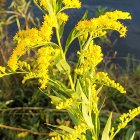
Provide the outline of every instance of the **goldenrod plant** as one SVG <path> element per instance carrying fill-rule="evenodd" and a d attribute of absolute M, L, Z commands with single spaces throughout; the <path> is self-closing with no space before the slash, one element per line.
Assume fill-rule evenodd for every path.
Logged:
<path fill-rule="evenodd" d="M 22 82 L 23 84 L 29 80 L 37 80 L 40 90 L 45 93 L 50 97 L 51 103 L 55 105 L 58 110 L 63 109 L 67 111 L 73 123 L 74 127 L 62 126 L 57 126 L 54 130 L 57 134 L 51 138 L 52 134 L 50 132 L 50 139 L 55 140 L 103 140 L 113 140 L 120 131 L 123 128 L 136 116 L 140 114 L 140 107 L 134 109 L 120 116 L 118 126 L 111 125 L 112 113 L 110 115 L 102 132 L 100 128 L 100 117 L 103 101 L 100 100 L 101 89 L 105 86 L 117 89 L 121 94 L 126 94 L 126 90 L 118 83 L 110 79 L 108 73 L 98 70 L 98 66 L 103 59 L 102 47 L 95 43 L 95 39 L 100 37 L 106 35 L 108 31 L 113 30 L 118 31 L 121 37 L 126 37 L 127 27 L 122 24 L 119 20 L 131 19 L 130 13 L 117 10 L 106 13 L 96 18 L 87 19 L 87 15 L 86 12 L 82 18 L 72 30 L 67 39 L 65 44 L 63 46 L 61 40 L 64 35 L 64 27 L 70 17 L 65 12 L 66 9 L 75 8 L 79 9 L 81 6 L 80 0 L 34 0 L 35 4 L 44 12 L 44 20 L 41 27 L 20 31 L 13 37 L 17 44 L 7 63 L 7 67 L 0 66 L 0 77 L 7 76 L 13 74 L 23 74 L 23 78 Z M 78 38 L 80 48 L 77 52 L 78 61 L 73 68 L 67 61 L 66 55 L 72 42 Z M 35 50 L 32 60 L 32 64 L 29 59 L 22 58 L 30 50 Z M 57 42 L 52 42 L 52 35 L 56 35 Z M 130 139 L 130 140 L 134 140 L 134 133 Z"/>

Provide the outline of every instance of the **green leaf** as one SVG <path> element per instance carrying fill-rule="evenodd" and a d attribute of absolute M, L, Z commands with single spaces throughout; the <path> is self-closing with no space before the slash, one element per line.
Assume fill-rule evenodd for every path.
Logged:
<path fill-rule="evenodd" d="M 88 15 L 88 11 L 86 9 L 86 11 L 81 19 L 82 20 L 83 20 L 87 19 Z"/>
<path fill-rule="evenodd" d="M 82 97 L 82 110 L 83 116 L 85 120 L 85 121 L 88 125 L 90 128 L 94 128 L 92 121 L 92 119 L 90 115 L 89 114 L 89 104 L 88 106 L 89 101 L 87 97 L 86 96 L 83 91 L 80 83 L 79 80 L 78 80 L 76 88 L 76 92 L 78 89 L 79 94 L 80 93 Z"/>
<path fill-rule="evenodd" d="M 53 103 L 53 104 L 57 105 L 58 103 L 62 101 L 61 98 L 60 98 L 56 96 L 47 95 L 51 98 L 51 99 Z"/>
<path fill-rule="evenodd" d="M 69 133 L 72 133 L 74 129 L 71 128 L 66 126 L 60 125 L 62 126 L 59 126 L 57 127 Z"/>
<path fill-rule="evenodd" d="M 109 134 L 111 127 L 111 125 L 112 113 L 111 113 L 108 119 L 104 129 L 103 131 L 102 138 L 101 140 L 109 140 Z"/>
<path fill-rule="evenodd" d="M 65 60 L 60 56 L 58 59 L 58 61 L 56 65 L 56 66 L 60 72 L 64 73 L 65 72 L 70 72 L 70 67 L 68 63 L 65 61 L 67 60 Z"/>
<path fill-rule="evenodd" d="M 131 138 L 130 139 L 130 140 L 134 140 L 135 132 L 134 132 Z"/>

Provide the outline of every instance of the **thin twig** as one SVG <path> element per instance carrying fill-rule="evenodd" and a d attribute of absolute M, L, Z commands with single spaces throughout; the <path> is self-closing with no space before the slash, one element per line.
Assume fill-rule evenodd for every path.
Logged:
<path fill-rule="evenodd" d="M 43 132 L 36 132 L 26 129 L 14 127 L 9 126 L 1 124 L 0 123 L 0 128 L 3 128 L 15 131 L 19 131 L 26 132 L 36 135 L 47 135 L 48 136 L 50 134 Z"/>
<path fill-rule="evenodd" d="M 40 107 L 17 107 L 13 108 L 1 109 L 0 110 L 1 111 L 6 111 L 19 110 L 45 110 L 51 112 L 53 111 L 58 112 L 68 112 L 64 110 L 62 110 L 52 109 Z"/>
<path fill-rule="evenodd" d="M 19 13 L 15 11 L 0 11 L 0 14 L 14 14 L 22 17 L 24 16 Z"/>

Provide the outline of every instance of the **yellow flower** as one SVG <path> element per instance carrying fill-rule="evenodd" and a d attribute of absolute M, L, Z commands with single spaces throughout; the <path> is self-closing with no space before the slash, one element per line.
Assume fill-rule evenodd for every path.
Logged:
<path fill-rule="evenodd" d="M 132 19 L 131 15 L 129 14 L 131 13 L 126 12 L 118 11 L 120 10 L 116 10 L 112 12 L 106 12 L 106 14 L 105 15 L 109 18 L 113 20 L 124 19 Z"/>
<path fill-rule="evenodd" d="M 66 99 L 66 100 L 59 103 L 56 107 L 58 109 L 68 109 L 74 102 L 72 98 L 68 99 Z"/>
<path fill-rule="evenodd" d="M 102 36 L 106 34 L 107 33 L 106 30 L 115 30 L 119 32 L 120 33 L 120 37 L 125 37 L 126 35 L 127 30 L 126 26 L 125 26 L 117 20 L 120 19 L 131 19 L 131 17 L 129 13 L 127 12 L 117 11 L 113 11 L 115 12 L 108 12 L 104 14 L 106 15 L 102 15 L 97 18 L 93 18 L 89 20 L 84 20 L 79 22 L 76 27 L 77 31 L 82 32 L 89 32 L 93 37 L 94 38 Z"/>
<path fill-rule="evenodd" d="M 56 27 L 57 22 L 56 19 L 55 15 L 51 14 L 49 15 L 45 15 L 44 18 L 44 23 L 42 24 L 47 24 L 47 26 L 54 27 Z"/>
<path fill-rule="evenodd" d="M 62 13 L 58 13 L 57 16 L 57 18 L 60 23 L 64 23 L 65 24 L 68 20 L 68 15 L 64 13 L 60 12 Z"/>
<path fill-rule="evenodd" d="M 85 133 L 87 129 L 87 125 L 84 123 L 82 123 L 74 127 L 74 129 L 72 133 L 65 136 L 64 137 L 63 139 L 66 140 L 64 139 L 71 140 L 77 140 L 78 137 L 83 133 L 84 134 Z"/>
<path fill-rule="evenodd" d="M 128 113 L 124 113 L 119 117 L 121 118 L 119 118 L 121 122 L 119 123 L 116 131 L 115 132 L 114 127 L 112 127 L 111 132 L 111 136 L 112 140 L 114 137 L 121 129 L 126 127 L 126 125 L 138 115 L 140 114 L 140 107 L 138 107 L 132 110 L 128 110 L 130 111 Z"/>
<path fill-rule="evenodd" d="M 6 72 L 6 68 L 1 66 L 0 67 L 0 73 L 6 73 L 5 70 Z"/>
<path fill-rule="evenodd" d="M 92 94 L 91 95 L 91 101 L 89 101 L 91 104 L 91 108 L 95 114 L 98 114 L 99 113 L 98 106 L 98 102 L 99 98 L 96 90 L 96 85 L 94 85 L 96 84 L 92 85 L 91 90 Z"/>
<path fill-rule="evenodd" d="M 52 65 L 52 61 L 54 61 L 57 56 L 58 56 L 60 52 L 61 51 L 57 49 L 53 49 L 52 47 L 43 47 L 38 50 L 37 66 L 37 71 L 38 75 L 40 78 L 39 77 L 39 82 L 41 86 L 41 87 L 43 90 L 46 86 L 48 82 L 49 77 L 48 70 L 49 66 Z"/>
<path fill-rule="evenodd" d="M 94 70 L 97 65 L 103 60 L 103 55 L 101 49 L 101 47 L 97 45 L 91 43 L 89 46 L 90 47 L 86 50 L 82 50 L 79 54 L 80 54 L 81 64 L 81 66 L 74 71 L 77 73 L 82 74 L 88 71 L 88 70 L 92 70 L 90 69 Z"/>
<path fill-rule="evenodd" d="M 22 133 L 18 133 L 17 136 L 19 138 L 23 138 L 27 136 L 29 132 L 20 132 Z"/>
<path fill-rule="evenodd" d="M 125 89 L 118 83 L 115 83 L 115 81 L 110 79 L 108 76 L 108 73 L 102 72 L 97 72 L 96 75 L 95 79 L 97 83 L 99 83 L 107 86 L 112 87 L 116 89 L 122 93 L 126 93 Z"/>
<path fill-rule="evenodd" d="M 24 84 L 27 80 L 36 78 L 40 77 L 36 74 L 38 73 L 32 72 L 30 72 L 26 74 L 23 78 L 22 83 Z"/>
<path fill-rule="evenodd" d="M 16 70 L 18 67 L 17 63 L 18 63 L 19 58 L 26 53 L 26 51 L 30 50 L 33 47 L 38 44 L 42 43 L 44 41 L 49 41 L 51 40 L 51 36 L 53 32 L 52 33 L 52 28 L 56 26 L 56 20 L 54 16 L 52 15 L 45 15 L 44 17 L 44 21 L 42 26 L 39 30 L 35 28 L 30 29 L 28 30 L 24 30 L 20 31 L 15 35 L 14 40 L 16 40 L 18 43 L 16 48 L 14 49 L 12 54 L 9 60 L 8 61 L 8 66 L 12 69 L 10 70 L 16 71 Z"/>
<path fill-rule="evenodd" d="M 45 9 L 47 9 L 48 5 L 47 4 L 47 0 L 40 0 L 40 6 L 41 6 Z"/>
<path fill-rule="evenodd" d="M 82 138 L 82 140 L 84 140 L 84 138 L 85 138 L 83 134 L 85 133 L 87 129 L 88 129 L 86 124 L 84 123 L 82 123 L 80 124 L 76 126 L 75 125 L 73 130 L 72 133 L 60 136 L 59 135 L 55 137 L 52 137 L 51 140 L 76 140 L 80 138 L 81 136 Z"/>
<path fill-rule="evenodd" d="M 78 0 L 63 0 L 62 3 L 66 6 L 64 7 L 73 8 L 80 8 L 81 6 L 81 2 Z"/>
<path fill-rule="evenodd" d="M 6 68 L 2 66 L 0 66 L 0 77 L 2 77 L 6 75 L 7 75 L 6 70 Z"/>

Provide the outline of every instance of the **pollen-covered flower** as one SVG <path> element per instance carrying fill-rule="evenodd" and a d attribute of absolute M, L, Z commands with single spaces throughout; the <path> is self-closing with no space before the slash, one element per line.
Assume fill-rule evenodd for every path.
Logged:
<path fill-rule="evenodd" d="M 112 87 L 116 89 L 122 93 L 126 93 L 125 89 L 118 83 L 115 83 L 115 81 L 110 79 L 108 76 L 108 73 L 102 72 L 98 72 L 97 71 L 96 76 L 95 78 L 97 83 L 102 84 L 107 86 Z"/>
<path fill-rule="evenodd" d="M 41 5 L 44 9 L 48 9 L 46 8 L 48 7 L 47 0 L 40 0 L 40 7 Z"/>
<path fill-rule="evenodd" d="M 83 136 L 86 132 L 86 131 L 88 128 L 86 124 L 84 123 L 82 123 L 76 126 L 74 126 L 74 128 L 72 132 L 65 135 L 59 136 L 61 135 L 55 136 L 57 137 L 52 137 L 51 140 L 76 140 L 82 137 L 82 140 L 84 140 L 85 137 Z"/>
<path fill-rule="evenodd" d="M 66 100 L 59 103 L 56 107 L 58 109 L 68 109 L 73 103 L 74 102 L 72 98 L 68 99 L 66 99 Z"/>
<path fill-rule="evenodd" d="M 0 66 L 0 73 L 5 73 L 6 69 L 5 67 Z"/>
<path fill-rule="evenodd" d="M 64 137 L 63 139 L 66 140 L 64 139 L 71 140 L 76 140 L 79 136 L 80 138 L 80 136 L 83 132 L 83 135 L 86 131 L 88 127 L 87 126 L 85 123 L 82 123 L 74 127 L 74 129 L 72 133 L 65 136 Z"/>
<path fill-rule="evenodd" d="M 0 77 L 2 77 L 6 75 L 7 73 L 6 72 L 6 68 L 2 66 L 0 66 Z"/>
<path fill-rule="evenodd" d="M 57 18 L 58 22 L 63 23 L 65 24 L 68 20 L 68 15 L 64 13 L 60 12 L 62 13 L 58 13 L 57 16 Z"/>
<path fill-rule="evenodd" d="M 57 49 L 53 49 L 52 47 L 43 47 L 38 50 L 37 66 L 37 71 L 38 75 L 40 78 L 39 77 L 39 82 L 41 86 L 41 87 L 43 90 L 46 86 L 48 82 L 49 76 L 48 70 L 49 66 L 53 65 L 52 64 L 52 60 L 53 62 L 57 56 L 58 56 L 60 52 L 61 51 Z"/>
<path fill-rule="evenodd" d="M 117 20 L 120 19 L 131 19 L 131 17 L 129 13 L 127 12 L 117 11 L 113 11 L 115 12 L 108 12 L 104 14 L 106 15 L 102 15 L 97 18 L 93 18 L 89 20 L 84 20 L 79 22 L 76 27 L 77 31 L 82 32 L 89 32 L 93 37 L 94 38 L 99 37 L 105 35 L 107 30 L 115 30 L 119 32 L 120 33 L 120 37 L 125 37 L 126 35 L 127 30 L 126 26 L 125 26 Z"/>
<path fill-rule="evenodd" d="M 101 47 L 97 45 L 91 43 L 89 46 L 90 47 L 86 50 L 83 50 L 80 52 L 79 53 L 81 61 L 81 66 L 74 71 L 77 73 L 82 74 L 88 71 L 88 70 L 95 69 L 96 66 L 102 61 L 103 57 L 102 50 L 101 52 Z"/>
<path fill-rule="evenodd" d="M 114 127 L 112 127 L 111 132 L 111 136 L 109 136 L 113 139 L 118 132 L 122 129 L 126 127 L 128 123 L 132 120 L 137 116 L 140 114 L 140 107 L 138 107 L 132 110 L 128 110 L 130 111 L 128 113 L 124 113 L 119 117 L 121 118 L 119 118 L 121 122 L 119 123 L 117 128 L 115 131 Z"/>
<path fill-rule="evenodd" d="M 131 13 L 126 12 L 118 11 L 120 10 L 116 10 L 112 12 L 106 12 L 106 14 L 105 15 L 109 18 L 113 20 L 124 19 L 132 19 L 131 15 L 129 14 Z"/>
<path fill-rule="evenodd" d="M 8 65 L 11 69 L 11 70 L 15 71 L 18 67 L 18 64 L 17 64 L 20 57 L 23 55 L 29 50 L 36 45 L 37 45 L 43 42 L 44 41 L 49 41 L 51 40 L 51 36 L 53 32 L 52 33 L 52 28 L 56 26 L 56 21 L 53 15 L 45 15 L 44 17 L 44 21 L 42 26 L 39 30 L 35 28 L 34 28 L 27 30 L 22 30 L 17 33 L 14 38 L 14 41 L 15 39 L 18 43 L 17 46 L 13 51 L 13 53 L 8 61 Z"/>
<path fill-rule="evenodd" d="M 59 55 L 60 51 L 59 49 L 55 49 L 51 47 L 47 46 L 45 47 L 43 47 L 39 49 L 37 53 L 38 57 L 36 62 L 37 62 L 36 66 L 33 70 L 26 74 L 23 78 L 22 83 L 25 83 L 27 80 L 32 79 L 38 79 L 39 85 L 40 83 L 40 88 L 45 89 L 46 86 L 48 82 L 49 76 L 49 67 L 53 66 L 53 62 L 58 55 Z M 27 66 L 28 68 L 28 65 Z"/>
<path fill-rule="evenodd" d="M 81 6 L 81 2 L 78 0 L 62 0 L 62 3 L 66 6 L 64 7 L 71 8 L 80 8 Z"/>
<path fill-rule="evenodd" d="M 99 98 L 96 90 L 96 85 L 94 85 L 96 84 L 92 85 L 91 90 L 92 95 L 91 93 L 91 98 L 90 102 L 91 104 L 91 108 L 95 114 L 98 114 L 99 113 L 98 106 L 98 102 Z"/>
<path fill-rule="evenodd" d="M 50 27 L 56 27 L 57 22 L 56 19 L 55 15 L 53 14 L 51 14 L 47 15 L 47 13 L 44 17 L 44 21 L 43 24 L 45 24 Z"/>

